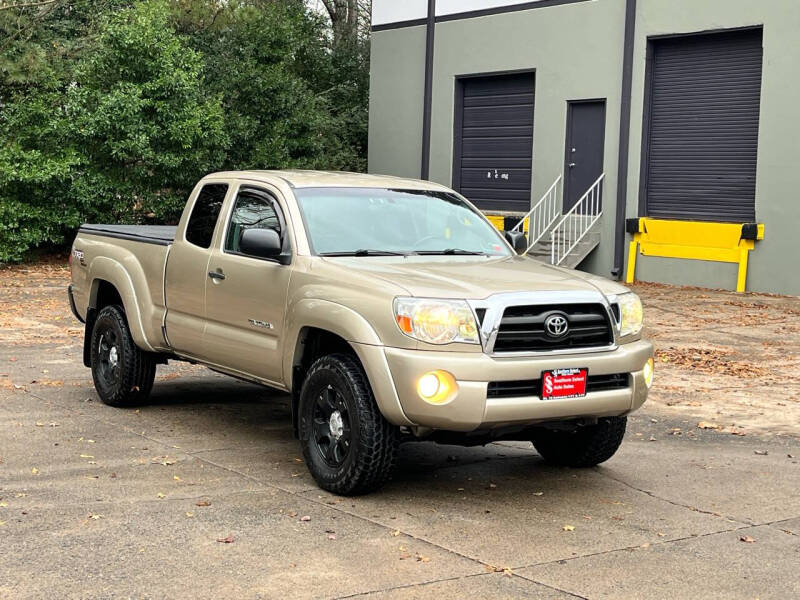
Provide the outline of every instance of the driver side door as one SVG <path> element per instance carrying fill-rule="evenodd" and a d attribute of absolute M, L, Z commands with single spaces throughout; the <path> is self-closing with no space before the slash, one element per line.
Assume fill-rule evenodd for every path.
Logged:
<path fill-rule="evenodd" d="M 249 256 L 239 248 L 244 230 L 255 228 L 272 229 L 278 233 L 285 250 L 290 249 L 285 213 L 277 192 L 260 186 L 242 185 L 237 192 L 218 240 L 212 249 L 208 264 L 208 277 L 206 281 L 206 328 L 204 336 L 205 354 L 212 363 L 278 385 L 283 384 L 282 361 L 282 347 L 285 312 L 292 264 L 281 264 L 278 260 Z"/>

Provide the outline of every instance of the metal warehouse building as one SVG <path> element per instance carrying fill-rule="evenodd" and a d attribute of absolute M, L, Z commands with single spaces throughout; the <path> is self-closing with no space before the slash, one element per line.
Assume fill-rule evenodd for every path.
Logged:
<path fill-rule="evenodd" d="M 800 244 L 800 166 L 800 2 L 793 0 L 374 0 L 373 15 L 369 155 L 370 172 L 425 178 L 451 186 L 476 203 L 500 227 L 524 226 L 533 245 L 530 253 L 546 260 L 620 278 L 800 295 Z"/>

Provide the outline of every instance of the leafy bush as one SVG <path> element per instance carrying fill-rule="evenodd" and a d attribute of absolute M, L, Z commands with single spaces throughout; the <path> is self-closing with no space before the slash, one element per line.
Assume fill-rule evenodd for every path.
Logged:
<path fill-rule="evenodd" d="M 225 169 L 305 167 L 360 170 L 365 166 L 368 71 L 366 45 L 358 40 L 332 48 L 326 25 L 299 1 L 143 0 L 77 0 L 43 9 L 0 11 L 0 65 L 0 261 L 19 261 L 31 247 L 65 244 L 82 222 L 175 222 L 194 183 L 208 172 Z"/>

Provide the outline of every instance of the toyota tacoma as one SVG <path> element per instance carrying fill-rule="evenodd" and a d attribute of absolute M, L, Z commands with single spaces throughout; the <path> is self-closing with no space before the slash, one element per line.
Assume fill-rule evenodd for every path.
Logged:
<path fill-rule="evenodd" d="M 472 445 L 501 440 L 530 441 L 546 462 L 571 467 L 589 467 L 610 459 L 621 445 L 628 415 L 644 404 L 653 378 L 653 347 L 642 336 L 642 304 L 636 295 L 615 282 L 586 273 L 555 267 L 523 255 L 528 243 L 522 233 L 498 231 L 469 201 L 450 189 L 433 183 L 385 176 L 293 171 L 246 171 L 211 174 L 198 182 L 177 226 L 82 225 L 72 247 L 69 298 L 75 316 L 85 323 L 83 362 L 91 370 L 96 391 L 104 403 L 118 408 L 141 404 L 152 390 L 157 365 L 171 359 L 188 361 L 290 394 L 293 426 L 309 470 L 320 487 L 343 496 L 373 491 L 390 478 L 401 442 L 416 440 Z"/>

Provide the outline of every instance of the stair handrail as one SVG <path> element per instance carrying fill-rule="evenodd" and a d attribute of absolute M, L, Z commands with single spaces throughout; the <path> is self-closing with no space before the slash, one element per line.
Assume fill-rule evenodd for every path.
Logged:
<path fill-rule="evenodd" d="M 602 184 L 606 173 L 602 173 L 598 178 L 575 204 L 551 230 L 551 264 L 559 266 L 588 233 L 602 215 L 601 201 L 602 197 Z"/>
<path fill-rule="evenodd" d="M 559 174 L 554 182 L 532 209 L 521 218 L 519 222 L 511 231 L 524 231 L 524 223 L 528 220 L 528 247 L 523 254 L 524 257 L 546 234 L 552 225 L 559 217 L 561 210 L 561 206 L 558 200 L 558 185 L 562 179 L 562 174 Z"/>

